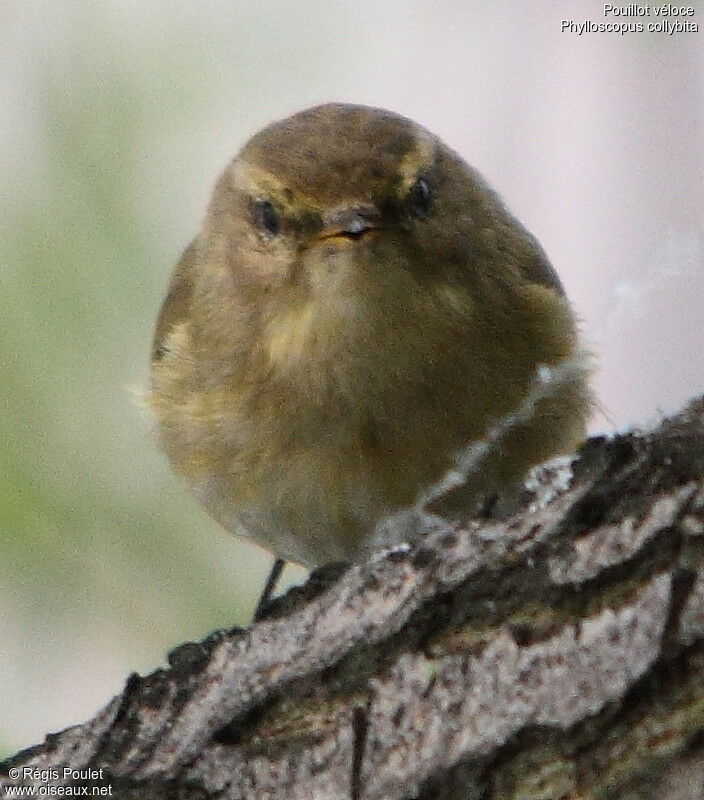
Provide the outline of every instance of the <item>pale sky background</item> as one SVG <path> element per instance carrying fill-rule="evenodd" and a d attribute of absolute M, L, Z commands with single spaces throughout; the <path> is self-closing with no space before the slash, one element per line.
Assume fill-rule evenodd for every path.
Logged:
<path fill-rule="evenodd" d="M 561 34 L 561 19 L 603 21 L 602 4 L 589 0 L 283 1 L 120 0 L 4 0 L 0 5 L 0 287 L 2 293 L 0 391 L 0 753 L 31 744 L 53 730 L 84 720 L 110 699 L 131 670 L 146 672 L 163 663 L 167 648 L 220 627 L 246 621 L 270 557 L 224 534 L 181 490 L 156 449 L 127 389 L 145 380 L 151 328 L 173 263 L 196 230 L 215 177 L 246 139 L 265 123 L 315 103 L 334 100 L 384 106 L 416 119 L 438 134 L 484 174 L 518 217 L 543 243 L 583 321 L 584 337 L 597 357 L 596 391 L 610 419 L 595 416 L 593 432 L 649 424 L 704 390 L 704 33 Z M 694 0 L 694 21 L 704 28 L 704 3 Z"/>

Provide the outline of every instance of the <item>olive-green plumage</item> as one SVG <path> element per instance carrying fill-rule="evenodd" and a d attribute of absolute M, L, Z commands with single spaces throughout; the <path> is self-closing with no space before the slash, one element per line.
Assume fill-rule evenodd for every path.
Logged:
<path fill-rule="evenodd" d="M 150 402 L 157 418 L 162 445 L 177 473 L 216 519 L 233 532 L 250 537 L 282 557 L 309 565 L 359 557 L 369 548 L 375 521 L 414 500 L 452 466 L 454 457 L 525 400 L 540 365 L 554 366 L 580 357 L 573 316 L 556 275 L 536 240 L 511 216 L 480 176 L 437 138 L 412 121 L 380 109 L 330 103 L 270 125 L 251 139 L 218 180 L 202 229 L 176 267 L 155 331 Z M 510 430 L 469 478 L 465 499 L 505 486 L 538 461 L 572 448 L 582 438 L 590 401 L 583 371 L 577 369 L 537 404 L 529 421 Z"/>

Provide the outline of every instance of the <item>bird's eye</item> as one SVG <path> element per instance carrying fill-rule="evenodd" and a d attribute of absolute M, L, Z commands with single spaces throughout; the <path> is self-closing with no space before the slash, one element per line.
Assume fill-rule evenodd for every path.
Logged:
<path fill-rule="evenodd" d="M 254 204 L 254 218 L 256 226 L 262 231 L 270 236 L 274 236 L 279 233 L 281 226 L 279 217 L 271 202 L 263 200 L 257 200 Z"/>
<path fill-rule="evenodd" d="M 425 178 L 419 177 L 410 189 L 408 197 L 409 208 L 412 214 L 417 217 L 422 217 L 428 214 L 431 206 L 432 196 L 430 186 Z"/>

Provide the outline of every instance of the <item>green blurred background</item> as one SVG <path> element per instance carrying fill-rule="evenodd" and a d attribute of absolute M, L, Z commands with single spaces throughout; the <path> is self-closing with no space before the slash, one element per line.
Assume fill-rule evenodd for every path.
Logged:
<path fill-rule="evenodd" d="M 248 619 L 271 556 L 222 532 L 182 490 L 155 448 L 148 421 L 133 397 L 145 382 L 151 330 L 172 265 L 197 228 L 214 178 L 246 138 L 266 122 L 317 102 L 346 100 L 390 107 L 429 126 L 480 168 L 547 248 L 584 320 L 585 335 L 600 357 L 599 393 L 616 427 L 646 421 L 704 388 L 702 347 L 703 34 L 575 37 L 560 33 L 561 17 L 602 21 L 601 3 L 546 0 L 359 2 L 251 2 L 32 0 L 0 3 L 0 348 L 0 593 L 0 752 L 8 753 L 91 715 L 115 693 L 130 670 L 147 671 L 161 664 L 169 646 Z M 593 428 L 610 427 L 602 417 Z"/>

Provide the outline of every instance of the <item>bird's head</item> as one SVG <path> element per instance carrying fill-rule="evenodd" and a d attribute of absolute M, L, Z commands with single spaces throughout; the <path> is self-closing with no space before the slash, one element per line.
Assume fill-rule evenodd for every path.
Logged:
<path fill-rule="evenodd" d="M 203 314 L 227 340 L 229 324 L 241 326 L 243 313 L 269 340 L 269 353 L 282 362 L 312 348 L 318 351 L 334 343 L 336 356 L 356 342 L 405 330 L 408 337 L 446 338 L 454 325 L 465 326 L 482 292 L 492 295 L 518 279 L 525 264 L 541 262 L 542 254 L 532 238 L 513 219 L 480 176 L 438 138 L 414 122 L 389 111 L 362 106 L 329 103 L 299 113 L 265 128 L 249 141 L 219 179 L 207 215 L 201 240 L 201 270 L 196 295 Z"/>

